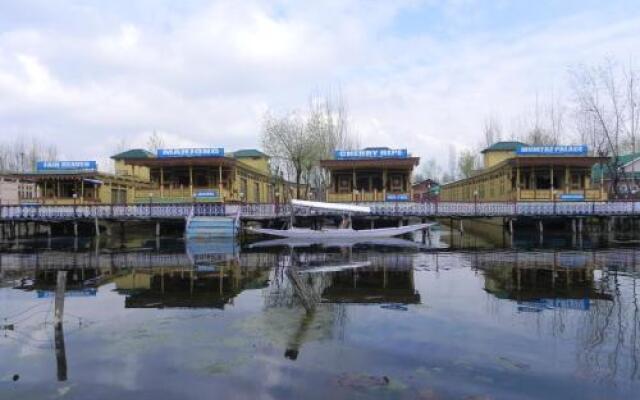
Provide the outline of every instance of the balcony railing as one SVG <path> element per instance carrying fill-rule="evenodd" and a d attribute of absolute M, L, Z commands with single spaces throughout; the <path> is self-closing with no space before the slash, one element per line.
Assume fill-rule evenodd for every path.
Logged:
<path fill-rule="evenodd" d="M 330 202 L 381 202 L 387 201 L 387 195 L 402 196 L 406 196 L 407 201 L 411 199 L 411 194 L 408 192 L 398 193 L 394 193 L 383 191 L 375 191 L 371 192 L 365 192 L 343 193 L 335 193 L 327 192 L 327 201 Z"/>
<path fill-rule="evenodd" d="M 222 215 L 269 218 L 290 214 L 290 206 L 270 203 L 256 204 L 181 203 L 167 204 L 145 204 L 105 205 L 0 205 L 0 220 L 68 220 L 80 218 L 114 218 L 118 219 L 171 218 L 186 218 L 192 215 L 215 216 Z M 556 216 L 611 216 L 640 215 L 640 202 L 535 202 L 465 202 L 418 203 L 408 202 L 367 202 L 361 204 L 371 206 L 371 215 L 388 216 L 445 217 L 512 217 L 529 216 L 533 217 Z M 329 210 L 307 209 L 296 210 L 296 215 L 313 215 L 336 214 Z"/>
<path fill-rule="evenodd" d="M 607 193 L 603 192 L 599 189 L 589 189 L 571 190 L 567 192 L 558 189 L 552 192 L 551 190 L 545 189 L 534 190 L 530 189 L 521 189 L 519 201 L 554 201 L 552 193 L 555 194 L 555 200 L 561 200 L 563 195 L 568 195 L 583 196 L 584 200 L 591 201 L 603 201 L 607 200 Z"/>

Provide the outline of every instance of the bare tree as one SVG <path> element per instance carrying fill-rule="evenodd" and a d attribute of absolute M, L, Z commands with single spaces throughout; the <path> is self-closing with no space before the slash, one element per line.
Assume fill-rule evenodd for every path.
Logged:
<path fill-rule="evenodd" d="M 456 179 L 457 177 L 457 169 L 458 165 L 457 160 L 457 152 L 455 146 L 452 144 L 450 144 L 449 149 L 448 170 L 448 174 L 451 178 L 452 181 Z"/>
<path fill-rule="evenodd" d="M 477 156 L 475 151 L 471 150 L 463 150 L 460 154 L 458 161 L 458 168 L 463 178 L 469 178 L 477 167 L 478 161 Z"/>
<path fill-rule="evenodd" d="M 23 137 L 10 142 L 0 142 L 0 171 L 7 172 L 25 172 L 35 170 L 38 161 L 51 161 L 57 159 L 57 150 L 55 146 L 43 144 L 33 137 L 28 145 Z"/>
<path fill-rule="evenodd" d="M 164 141 L 158 133 L 154 130 L 152 134 L 149 137 L 147 142 L 147 146 L 151 152 L 156 153 L 158 149 L 162 149 L 165 145 Z"/>
<path fill-rule="evenodd" d="M 631 150 L 635 147 L 636 124 L 638 120 L 635 101 L 637 97 L 636 80 L 638 74 L 631 69 L 626 73 L 622 72 L 613 60 L 608 59 L 600 65 L 592 66 L 580 66 L 572 71 L 573 87 L 575 95 L 577 122 L 582 135 L 594 145 L 594 149 L 598 155 L 612 157 L 607 169 L 612 181 L 611 187 L 615 195 L 619 196 L 619 183 L 623 172 L 620 163 L 620 155 L 627 149 L 623 142 L 627 139 L 631 144 Z M 627 190 L 630 190 L 627 181 Z"/>
<path fill-rule="evenodd" d="M 441 177 L 442 171 L 435 158 L 422 159 L 424 160 L 420 163 L 420 167 L 419 171 L 414 173 L 413 182 L 419 182 L 423 181 L 427 179 L 431 179 L 435 181 L 439 181 Z"/>
<path fill-rule="evenodd" d="M 316 142 L 318 159 L 331 159 L 336 149 L 352 149 L 359 145 L 349 129 L 347 105 L 340 91 L 336 95 L 329 93 L 310 97 L 305 128 L 308 134 L 317 138 Z M 307 170 L 308 180 L 314 187 L 318 189 L 318 193 L 323 194 L 328 182 L 328 175 L 316 162 L 309 165 Z"/>
<path fill-rule="evenodd" d="M 307 179 L 311 166 L 319 159 L 318 138 L 312 134 L 312 130 L 306 128 L 304 118 L 298 113 L 290 113 L 280 118 L 267 113 L 264 119 L 262 137 L 263 148 L 272 158 L 275 166 L 282 167 L 291 174 L 295 176 L 296 190 L 296 197 L 300 198 L 300 188 L 303 178 Z"/>
<path fill-rule="evenodd" d="M 320 196 L 324 194 L 328 179 L 328 175 L 319 165 L 319 160 L 332 158 L 336 149 L 352 149 L 357 146 L 357 141 L 349 130 L 347 106 L 342 95 L 339 91 L 337 95 L 330 93 L 322 95 L 317 94 L 310 96 L 307 109 L 303 112 L 290 112 L 282 116 L 278 117 L 268 112 L 265 116 L 263 126 L 262 139 L 264 150 L 272 156 L 272 167 L 287 172 L 287 176 L 295 178 L 297 186 L 297 197 L 301 196 L 300 189 L 301 183 L 306 183 L 305 190 L 305 197 L 311 187 L 315 188 Z"/>
<path fill-rule="evenodd" d="M 494 117 L 486 117 L 483 124 L 484 146 L 489 147 L 495 143 L 501 141 L 502 131 L 501 125 L 498 120 Z"/>

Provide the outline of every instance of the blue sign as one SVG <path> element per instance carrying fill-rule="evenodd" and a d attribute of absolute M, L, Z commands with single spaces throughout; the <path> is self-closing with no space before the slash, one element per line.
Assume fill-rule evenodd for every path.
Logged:
<path fill-rule="evenodd" d="M 577 299 L 545 298 L 528 301 L 524 301 L 518 302 L 518 311 L 525 312 L 540 312 L 544 310 L 561 309 L 581 310 L 586 311 L 590 309 L 590 302 L 589 298 Z"/>
<path fill-rule="evenodd" d="M 97 165 L 96 161 L 38 161 L 36 164 L 37 171 L 66 171 L 64 170 L 97 171 Z"/>
<path fill-rule="evenodd" d="M 352 150 L 336 150 L 334 154 L 334 158 L 338 160 L 357 159 L 384 158 L 408 158 L 408 153 L 406 149 L 390 149 L 380 148 L 378 149 Z"/>
<path fill-rule="evenodd" d="M 560 200 L 565 201 L 584 201 L 585 199 L 584 194 L 563 194 L 560 196 Z"/>
<path fill-rule="evenodd" d="M 567 146 L 523 146 L 517 149 L 516 154 L 521 155 L 543 155 L 566 156 L 583 156 L 588 154 L 588 147 L 585 145 L 569 145 Z"/>
<path fill-rule="evenodd" d="M 387 194 L 386 197 L 386 201 L 408 201 L 409 199 L 409 195 L 407 194 Z"/>
<path fill-rule="evenodd" d="M 82 288 L 84 289 L 70 290 L 66 290 L 63 297 L 93 297 L 97 295 L 97 288 Z M 41 290 L 37 290 L 37 298 L 52 298 L 56 296 L 54 291 Z"/>
<path fill-rule="evenodd" d="M 183 157 L 224 157 L 224 148 L 181 148 L 179 149 L 157 149 L 157 158 Z"/>
<path fill-rule="evenodd" d="M 219 196 L 218 190 L 213 189 L 211 190 L 204 190 L 198 191 L 194 194 L 194 198 L 218 198 Z"/>

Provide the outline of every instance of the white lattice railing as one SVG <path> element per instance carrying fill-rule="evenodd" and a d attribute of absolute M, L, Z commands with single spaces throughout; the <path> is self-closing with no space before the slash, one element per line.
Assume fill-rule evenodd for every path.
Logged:
<path fill-rule="evenodd" d="M 47 220 L 83 218 L 115 219 L 156 218 L 187 218 L 193 210 L 193 216 L 219 216 L 224 215 L 233 216 L 240 215 L 244 218 L 271 218 L 290 214 L 290 205 L 258 204 L 181 203 L 169 204 L 92 205 L 8 205 L 0 206 L 0 220 Z M 640 215 L 640 202 L 521 202 L 469 203 L 446 202 L 438 203 L 414 203 L 408 202 L 386 203 L 358 203 L 370 206 L 373 215 L 388 216 L 451 217 L 475 216 L 480 217 L 555 216 L 601 216 Z M 313 215 L 334 214 L 336 212 L 296 208 L 295 215 Z"/>

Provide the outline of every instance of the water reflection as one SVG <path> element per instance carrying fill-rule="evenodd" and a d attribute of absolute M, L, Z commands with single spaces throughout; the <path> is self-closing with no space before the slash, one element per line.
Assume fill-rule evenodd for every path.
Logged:
<path fill-rule="evenodd" d="M 126 271 L 114 277 L 115 290 L 126 297 L 125 308 L 216 308 L 223 309 L 226 304 L 232 304 L 235 297 L 245 289 L 253 289 L 267 287 L 269 279 L 267 270 L 261 269 L 248 270 L 240 267 L 239 262 L 235 260 L 208 267 L 172 268 L 162 267 L 137 268 L 130 271 Z"/>
<path fill-rule="evenodd" d="M 17 249 L 0 253 L 0 290 L 3 326 L 0 338 L 0 377 L 33 376 L 19 381 L 39 397 L 47 397 L 57 389 L 47 385 L 53 377 L 84 389 L 74 397 L 81 398 L 92 385 L 105 385 L 98 395 L 126 387 L 104 376 L 122 376 L 129 386 L 118 397 L 139 398 L 157 385 L 181 385 L 183 398 L 198 398 L 214 388 L 231 397 L 259 397 L 266 392 L 280 398 L 372 397 L 393 398 L 460 398 L 470 396 L 552 398 L 628 398 L 639 390 L 638 361 L 640 314 L 637 291 L 639 250 L 627 249 L 514 251 L 510 250 L 449 251 L 425 247 L 414 242 L 285 246 L 282 242 L 241 248 L 237 243 L 164 241 L 165 246 L 141 240 L 136 247 L 95 248 L 93 243 L 75 248 L 64 245 L 52 250 Z M 64 329 L 52 325 L 51 306 L 59 270 L 67 271 Z M 131 370 L 118 368 L 121 362 L 133 359 Z M 4 385 L 9 379 L 0 381 L 0 395 L 9 393 Z M 256 373 L 271 377 L 256 383 Z"/>

